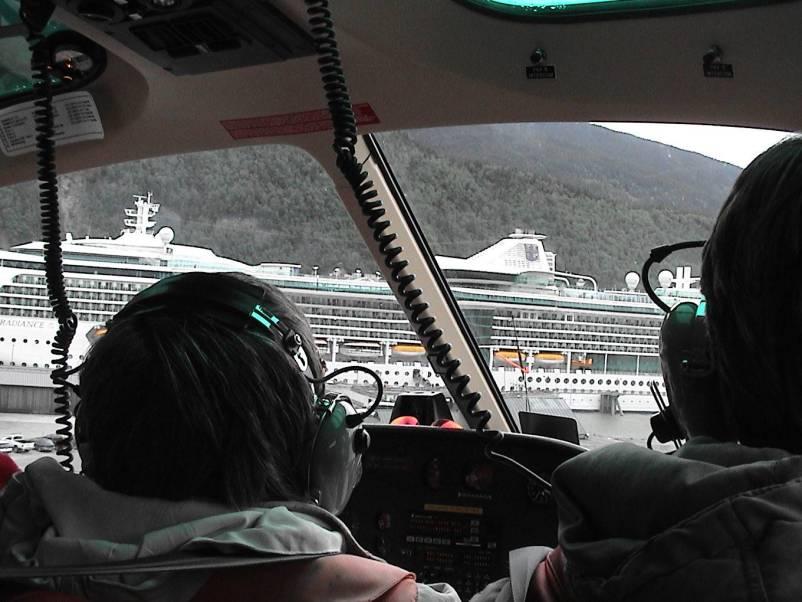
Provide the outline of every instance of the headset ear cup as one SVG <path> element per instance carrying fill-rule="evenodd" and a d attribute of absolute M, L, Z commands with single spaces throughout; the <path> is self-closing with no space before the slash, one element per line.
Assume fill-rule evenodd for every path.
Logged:
<path fill-rule="evenodd" d="M 668 428 L 677 438 L 684 437 L 682 431 L 687 430 L 691 436 L 706 435 L 721 440 L 732 440 L 736 439 L 729 410 L 720 392 L 719 378 L 713 362 L 704 309 L 691 302 L 681 302 L 667 314 L 660 331 L 660 357 L 664 379 L 669 396 L 671 416 L 665 416 L 665 424 L 670 427 L 672 423 L 679 426 L 679 430 Z"/>
<path fill-rule="evenodd" d="M 310 497 L 319 505 L 334 514 L 339 514 L 345 507 L 361 476 L 361 449 L 366 449 L 370 438 L 365 439 L 366 432 L 363 428 L 350 429 L 346 426 L 347 403 L 322 399 L 316 402 L 316 412 L 320 417 L 310 459 L 308 487 Z"/>

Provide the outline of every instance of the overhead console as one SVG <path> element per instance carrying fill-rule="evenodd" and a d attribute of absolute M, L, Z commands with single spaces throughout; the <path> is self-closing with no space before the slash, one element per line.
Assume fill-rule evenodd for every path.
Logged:
<path fill-rule="evenodd" d="M 448 582 L 466 599 L 489 583 L 509 574 L 508 551 L 530 545 L 555 545 L 557 536 L 556 508 L 549 490 L 519 470 L 486 456 L 488 450 L 515 460 L 547 480 L 556 466 L 581 452 L 583 448 L 551 439 L 511 433 L 492 443 L 485 433 L 422 427 L 376 425 L 366 427 L 371 434 L 371 446 L 363 459 L 363 477 L 342 517 L 362 545 L 385 560 L 415 573 L 419 582 Z"/>
<path fill-rule="evenodd" d="M 267 1 L 251 0 L 55 0 L 60 7 L 90 23 L 145 58 L 176 75 L 190 75 L 261 64 L 273 63 L 314 54 L 311 38 L 299 27 Z"/>

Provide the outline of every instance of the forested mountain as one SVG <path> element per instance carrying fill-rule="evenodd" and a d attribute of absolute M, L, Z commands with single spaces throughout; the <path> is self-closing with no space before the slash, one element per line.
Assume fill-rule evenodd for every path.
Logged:
<path fill-rule="evenodd" d="M 381 135 L 380 139 L 391 164 L 427 236 L 438 254 L 468 256 L 520 227 L 548 235 L 545 247 L 557 253 L 559 269 L 591 274 L 605 287 L 621 287 L 625 271 L 637 269 L 654 245 L 707 236 L 715 214 L 739 170 L 733 166 L 656 143 L 585 124 L 530 124 L 429 130 Z M 176 230 L 176 243 L 208 246 L 220 254 L 249 262 L 284 261 L 320 266 L 324 272 L 338 265 L 372 272 L 374 264 L 323 171 L 310 157 L 293 148 L 264 146 L 152 159 L 61 176 L 63 229 L 77 236 L 116 236 L 120 230 L 123 207 L 130 206 L 132 194 L 151 190 L 162 208 L 157 221 Z M 40 238 L 34 186 L 29 184 L 0 190 L 0 247 Z"/>

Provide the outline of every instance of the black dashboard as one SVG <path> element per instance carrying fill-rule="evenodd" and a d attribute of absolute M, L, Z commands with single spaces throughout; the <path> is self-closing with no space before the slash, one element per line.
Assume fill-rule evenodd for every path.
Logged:
<path fill-rule="evenodd" d="M 373 425 L 367 427 L 373 442 L 363 458 L 363 476 L 341 518 L 348 524 L 357 540 L 370 551 L 391 563 L 414 572 L 419 582 L 448 582 L 466 599 L 489 583 L 509 574 L 508 551 L 528 545 L 555 545 L 557 536 L 557 514 L 550 490 L 509 462 L 488 457 L 489 451 L 518 462 L 548 481 L 552 472 L 559 464 L 583 451 L 581 447 L 553 439 L 529 435 L 509 434 L 493 439 L 488 433 L 423 427 Z"/>

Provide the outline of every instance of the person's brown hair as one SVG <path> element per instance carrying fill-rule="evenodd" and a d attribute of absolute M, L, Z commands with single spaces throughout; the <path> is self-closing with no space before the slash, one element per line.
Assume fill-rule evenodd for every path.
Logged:
<path fill-rule="evenodd" d="M 719 374 L 723 400 L 731 410 L 738 429 L 738 439 L 746 445 L 779 447 L 794 452 L 802 452 L 802 137 L 792 137 L 777 144 L 756 158 L 740 175 L 722 209 L 703 253 L 701 288 L 708 302 L 707 317 L 714 363 Z"/>
<path fill-rule="evenodd" d="M 310 448 L 314 433 L 312 391 L 297 365 L 277 340 L 255 322 L 253 328 L 233 329 L 216 318 L 220 309 L 200 305 L 149 312 L 112 322 L 112 328 L 93 346 L 81 371 L 81 408 L 78 418 L 80 431 L 91 444 L 91 460 L 86 473 L 104 488 L 126 494 L 175 500 L 201 498 L 244 508 L 264 501 L 305 499 Z M 301 335 L 314 374 L 320 374 L 321 366 L 311 331 L 301 311 L 275 287 L 238 274 L 216 274 L 214 278 L 241 278 L 265 290 L 264 304 L 288 326 Z"/>

